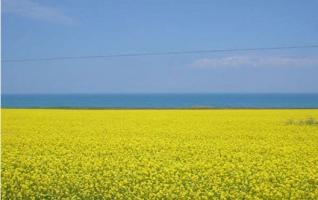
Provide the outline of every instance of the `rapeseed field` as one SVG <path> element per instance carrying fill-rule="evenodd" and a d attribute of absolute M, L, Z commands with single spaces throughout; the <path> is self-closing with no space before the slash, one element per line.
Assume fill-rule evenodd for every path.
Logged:
<path fill-rule="evenodd" d="M 128 110 L 86 110 L 40 109 L 2 109 L 2 146 L 1 193 L 2 199 L 318 199 L 318 124 L 286 123 L 290 121 L 304 120 L 318 117 L 318 109 L 298 110 Z"/>

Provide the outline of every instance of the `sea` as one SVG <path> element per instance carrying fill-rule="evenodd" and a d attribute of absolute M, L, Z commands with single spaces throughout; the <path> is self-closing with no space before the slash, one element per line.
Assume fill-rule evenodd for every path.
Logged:
<path fill-rule="evenodd" d="M 318 108 L 318 94 L 280 94 L 276 93 L 270 94 L 217 94 L 197 93 L 195 94 L 7 94 L 1 95 L 1 107 L 4 108 L 96 108 L 152 108 L 156 109 L 173 108 Z"/>

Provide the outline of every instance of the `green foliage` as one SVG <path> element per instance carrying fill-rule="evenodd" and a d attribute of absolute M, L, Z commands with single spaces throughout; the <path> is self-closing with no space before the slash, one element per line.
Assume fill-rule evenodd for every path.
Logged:
<path fill-rule="evenodd" d="M 318 120 L 315 119 L 311 117 L 308 118 L 303 120 L 297 120 L 289 119 L 286 124 L 289 125 L 306 125 L 311 126 L 316 125 L 317 127 L 318 123 Z"/>

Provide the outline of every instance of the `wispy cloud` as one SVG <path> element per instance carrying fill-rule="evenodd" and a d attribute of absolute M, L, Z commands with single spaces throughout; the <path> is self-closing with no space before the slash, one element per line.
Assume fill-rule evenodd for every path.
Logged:
<path fill-rule="evenodd" d="M 56 22 L 64 23 L 68 24 L 73 22 L 73 19 L 65 14 L 61 11 L 55 8 L 43 5 L 36 2 L 32 0 L 3 0 L 3 11 L 4 13 L 8 13 L 32 19 L 45 21 Z"/>
<path fill-rule="evenodd" d="M 227 56 L 229 57 L 213 58 L 207 58 L 199 59 L 193 62 L 192 65 L 193 67 L 206 68 L 230 67 L 293 67 L 314 66 L 318 66 L 318 58 L 306 58 L 284 57 L 273 57 L 269 56 L 265 57 L 259 56 Z"/>

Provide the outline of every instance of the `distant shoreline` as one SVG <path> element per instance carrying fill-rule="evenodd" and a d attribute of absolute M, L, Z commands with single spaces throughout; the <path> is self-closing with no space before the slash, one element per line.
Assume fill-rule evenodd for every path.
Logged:
<path fill-rule="evenodd" d="M 1 107 L 1 109 L 42 109 L 63 110 L 292 110 L 309 110 L 318 109 L 318 107 L 266 107 L 201 107 L 170 107 L 166 107 L 168 108 L 162 107 L 112 107 Z"/>
<path fill-rule="evenodd" d="M 2 96 L 1 108 L 42 109 L 73 109 L 116 110 L 131 109 L 142 110 L 151 109 L 155 110 L 170 109 L 178 109 L 182 110 L 187 109 L 195 110 L 210 109 L 318 109 L 318 94 L 134 94 L 130 95 L 47 95 L 24 95 Z"/>

